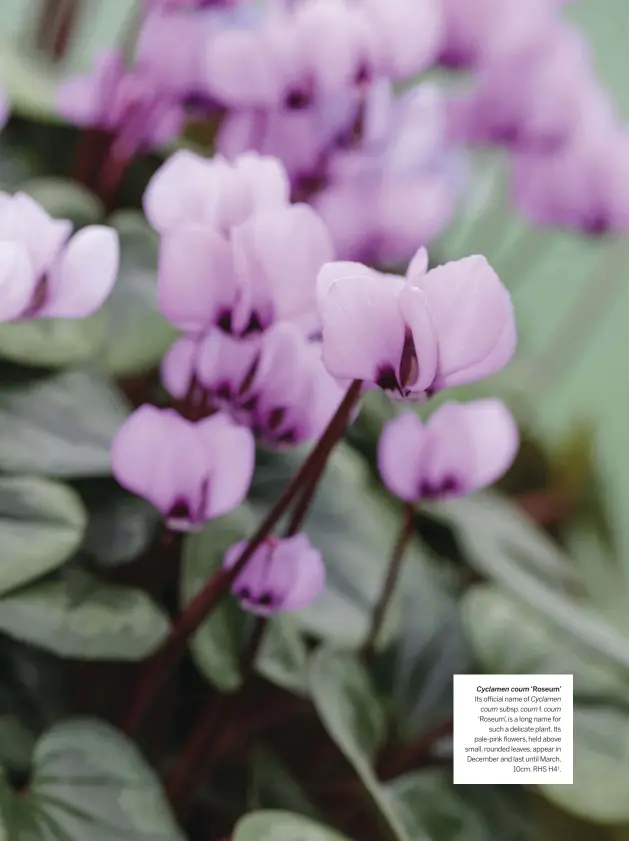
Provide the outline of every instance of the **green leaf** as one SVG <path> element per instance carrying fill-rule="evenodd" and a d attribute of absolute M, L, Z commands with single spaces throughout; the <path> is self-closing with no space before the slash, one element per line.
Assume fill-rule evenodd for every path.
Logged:
<path fill-rule="evenodd" d="M 84 540 L 81 549 L 103 567 L 113 567 L 133 560 L 149 547 L 155 537 L 160 519 L 159 512 L 148 502 L 125 491 L 112 480 L 96 480 L 95 487 L 83 492 L 83 499 L 89 514 L 89 519 Z"/>
<path fill-rule="evenodd" d="M 86 361 L 95 357 L 103 341 L 105 325 L 101 313 L 97 313 L 91 317 L 82 319 L 36 319 L 19 322 L 0 324 L 0 357 L 25 365 L 48 368 L 59 368 Z"/>
<path fill-rule="evenodd" d="M 423 837 L 419 827 L 416 832 L 409 832 L 409 822 L 406 810 L 403 817 L 387 789 L 378 781 L 373 770 L 374 758 L 386 735 L 386 723 L 383 707 L 373 691 L 368 673 L 358 659 L 349 654 L 322 648 L 313 657 L 309 673 L 311 694 L 319 716 L 328 733 L 357 772 L 383 820 L 398 841 L 422 841 Z"/>
<path fill-rule="evenodd" d="M 33 178 L 20 184 L 19 190 L 27 193 L 41 205 L 52 217 L 69 219 L 78 227 L 97 223 L 103 215 L 103 206 L 99 199 L 84 186 L 67 178 L 52 176 Z"/>
<path fill-rule="evenodd" d="M 191 644 L 192 653 L 198 668 L 213 685 L 225 692 L 235 691 L 242 684 L 241 659 L 252 625 L 251 616 L 242 611 L 234 599 L 228 598 L 221 601 L 196 634 Z M 181 576 L 181 589 L 183 604 L 187 603 L 220 567 L 224 553 L 231 546 L 252 532 L 257 524 L 255 513 L 248 505 L 243 505 L 233 514 L 208 523 L 202 531 L 187 538 L 184 549 Z M 291 691 L 303 694 L 307 693 L 307 651 L 294 616 L 278 615 L 269 621 L 255 668 L 269 680 Z"/>
<path fill-rule="evenodd" d="M 289 614 L 278 614 L 269 621 L 256 663 L 256 670 L 270 681 L 283 688 L 298 694 L 307 695 L 309 690 L 308 677 L 308 650 L 300 632 L 296 618 Z"/>
<path fill-rule="evenodd" d="M 0 425 L 3 431 L 0 441 L 0 468 L 9 471 L 64 477 L 84 477 L 110 474 L 109 450 L 112 438 L 128 414 L 128 409 L 120 394 L 102 374 L 80 370 L 71 370 L 19 387 L 8 388 L 0 393 Z"/>
<path fill-rule="evenodd" d="M 0 477 L 0 544 L 2 548 L 2 562 L 0 566 L 0 594 L 5 593 L 49 572 L 62 564 L 80 545 L 86 525 L 86 514 L 79 498 L 71 489 L 52 481 L 28 477 L 6 477 Z"/>
<path fill-rule="evenodd" d="M 476 653 L 484 668 L 491 673 L 572 673 L 574 677 L 574 765 L 573 786 L 543 785 L 539 787 L 542 794 L 569 812 L 595 822 L 620 823 L 629 821 L 629 806 L 626 781 L 629 764 L 629 674 L 614 662 L 606 661 L 583 645 L 578 645 L 570 634 L 559 631 L 540 615 L 494 587 L 486 586 L 472 589 L 463 601 L 463 615 Z"/>
<path fill-rule="evenodd" d="M 265 810 L 245 815 L 236 825 L 233 836 L 233 841 L 348 841 L 348 839 L 335 830 L 302 816 L 283 811 Z"/>
<path fill-rule="evenodd" d="M 426 506 L 428 513 L 447 523 L 453 530 L 460 543 L 468 562 L 483 575 L 499 582 L 508 582 L 515 575 L 522 571 L 542 581 L 549 587 L 562 590 L 576 585 L 576 577 L 570 561 L 555 544 L 524 515 L 517 506 L 504 498 L 492 493 L 481 493 L 442 504 Z"/>
<path fill-rule="evenodd" d="M 495 841 L 502 838 L 511 841 L 540 841 L 539 831 L 530 812 L 529 804 L 519 786 L 472 786 L 453 785 L 451 771 L 440 769 L 427 769 L 405 775 L 386 784 L 387 789 L 395 801 L 411 831 L 413 826 L 422 826 L 428 838 L 440 841 Z"/>
<path fill-rule="evenodd" d="M 317 820 L 320 816 L 319 811 L 311 802 L 299 783 L 292 775 L 289 769 L 273 754 L 263 749 L 258 749 L 253 754 L 251 763 L 252 781 L 251 785 L 252 791 L 250 801 L 256 808 L 285 810 Z"/>
<path fill-rule="evenodd" d="M 154 652 L 163 641 L 169 630 L 169 621 L 159 607 L 141 590 L 93 581 L 78 597 L 71 578 L 34 584 L 0 600 L 0 630 L 16 639 L 34 645 L 63 657 L 94 660 L 125 661 L 142 660 Z"/>
<path fill-rule="evenodd" d="M 136 212 L 127 211 L 116 214 L 109 222 L 119 231 L 121 250 L 121 266 L 116 284 L 102 311 L 107 323 L 102 361 L 108 371 L 118 376 L 129 375 L 148 370 L 157 365 L 179 333 L 157 310 L 157 283 L 158 237 L 148 225 L 143 215 Z"/>
<path fill-rule="evenodd" d="M 146 763 L 137 748 L 120 733 L 110 726 L 95 720 L 76 718 L 56 725 L 40 739 L 35 750 L 34 767 L 27 793 L 21 796 L 4 791 L 0 798 L 0 821 L 4 819 L 7 836 L 16 841 L 94 841 L 184 841 L 184 837 L 177 826 L 156 775 Z"/>

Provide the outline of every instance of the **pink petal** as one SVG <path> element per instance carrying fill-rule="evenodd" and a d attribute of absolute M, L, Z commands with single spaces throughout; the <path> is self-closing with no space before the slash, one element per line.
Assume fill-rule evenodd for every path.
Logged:
<path fill-rule="evenodd" d="M 53 318 L 82 318 L 92 314 L 101 307 L 108 297 L 116 281 L 119 265 L 119 242 L 117 232 L 105 226 L 93 225 L 82 229 L 72 237 L 48 275 L 47 300 L 38 313 L 39 316 Z"/>
<path fill-rule="evenodd" d="M 29 306 L 33 298 L 37 285 L 37 278 L 26 250 L 23 246 L 17 243 L 0 241 L 0 322 L 10 321 L 20 317 Z"/>
<path fill-rule="evenodd" d="M 25 193 L 17 193 L 4 203 L 0 211 L 0 235 L 4 239 L 14 239 L 22 242 L 29 254 L 34 272 L 38 275 L 46 271 L 57 256 L 72 230 L 72 224 L 67 220 L 55 220 L 33 199 Z"/>
<path fill-rule="evenodd" d="M 159 256 L 158 295 L 158 306 L 163 315 L 180 329 L 189 332 L 200 332 L 214 323 L 221 313 L 232 308 L 237 290 L 234 283 L 230 248 L 228 242 L 211 228 L 189 224 L 171 231 L 162 238 Z"/>
<path fill-rule="evenodd" d="M 260 154 L 254 151 L 247 151 L 234 160 L 234 173 L 236 178 L 242 180 L 246 185 L 250 207 L 250 212 L 260 209 L 288 205 L 290 200 L 290 182 L 281 161 L 274 157 Z"/>
<path fill-rule="evenodd" d="M 187 394 L 195 368 L 196 355 L 198 343 L 195 339 L 188 337 L 182 337 L 173 344 L 162 360 L 160 372 L 163 385 L 170 394 L 177 399 L 183 399 Z"/>
<path fill-rule="evenodd" d="M 314 602 L 323 590 L 326 578 L 326 569 L 320 552 L 312 546 L 306 535 L 297 535 L 292 538 L 281 542 L 275 550 L 274 563 L 279 564 L 291 564 L 294 568 L 294 576 L 293 583 L 283 601 L 281 609 L 287 612 L 294 612 L 302 609 Z"/>
<path fill-rule="evenodd" d="M 4 90 L 0 87 L 0 130 L 5 126 L 8 121 L 10 114 L 10 102 Z"/>
<path fill-rule="evenodd" d="M 230 512 L 245 500 L 252 480 L 255 463 L 255 442 L 250 430 L 236 425 L 225 415 L 217 414 L 197 423 L 198 434 L 204 445 L 198 454 L 201 462 L 205 463 L 209 478 L 208 491 L 205 510 L 205 518 L 210 519 Z"/>
<path fill-rule="evenodd" d="M 197 224 L 213 222 L 216 214 L 217 174 L 210 161 L 186 150 L 179 150 L 169 157 L 151 178 L 143 197 L 143 207 L 148 220 L 154 229 L 162 234 L 178 226 L 190 223 Z"/>
<path fill-rule="evenodd" d="M 427 249 L 421 246 L 416 252 L 410 262 L 406 274 L 406 278 L 410 284 L 419 286 L 422 280 L 428 271 L 429 259 Z"/>
<path fill-rule="evenodd" d="M 201 340 L 198 348 L 196 364 L 197 375 L 202 385 L 220 398 L 225 391 L 225 398 L 232 402 L 244 399 L 242 389 L 259 359 L 261 339 L 258 335 L 244 338 L 237 338 L 227 334 L 218 329 L 214 329 Z"/>
<path fill-rule="evenodd" d="M 442 404 L 429 419 L 426 429 L 425 455 L 421 479 L 423 484 L 432 490 L 426 495 L 442 498 L 470 491 L 470 473 L 474 463 L 471 437 L 466 420 L 465 406 L 453 402 Z M 441 487 L 449 480 L 453 487 L 446 490 Z"/>
<path fill-rule="evenodd" d="M 493 399 L 475 401 L 464 406 L 465 418 L 471 438 L 473 461 L 473 468 L 469 478 L 471 488 L 475 489 L 487 486 L 495 482 L 505 474 L 513 462 L 519 448 L 519 436 L 517 426 L 510 412 L 501 401 Z"/>
<path fill-rule="evenodd" d="M 181 500 L 189 506 L 192 518 L 198 514 L 203 495 L 202 490 L 207 471 L 202 450 L 199 446 L 195 425 L 185 420 L 172 410 L 161 410 L 153 406 L 145 405 L 136 410 L 121 426 L 113 441 L 111 450 L 112 470 L 117 481 L 126 489 L 148 500 L 165 516 L 169 514 L 174 504 Z"/>
<path fill-rule="evenodd" d="M 332 375 L 341 379 L 360 379 L 370 382 L 377 381 L 382 368 L 398 369 L 405 338 L 405 324 L 398 305 L 396 284 L 385 278 L 364 275 L 344 278 L 333 283 L 322 303 L 321 310 L 323 325 L 323 362 Z"/>
<path fill-rule="evenodd" d="M 407 412 L 384 425 L 378 445 L 378 466 L 381 477 L 390 492 L 407 502 L 413 502 L 419 499 L 419 489 L 425 457 L 424 451 L 427 432 L 419 417 L 413 413 Z"/>
<path fill-rule="evenodd" d="M 443 34 L 443 20 L 440 3 L 436 0 L 422 0 L 421 4 L 413 0 L 367 0 L 366 9 L 378 34 L 383 62 L 380 68 L 384 74 L 395 79 L 407 78 L 416 74 L 430 65 L 434 60 L 440 47 Z"/>
<path fill-rule="evenodd" d="M 436 330 L 428 304 L 427 297 L 423 291 L 406 284 L 399 294 L 399 307 L 405 323 L 411 329 L 418 369 L 416 379 L 407 385 L 411 391 L 421 393 L 432 387 L 437 373 L 439 360 L 439 344 Z"/>
<path fill-rule="evenodd" d="M 250 31 L 224 28 L 208 41 L 205 59 L 205 78 L 208 92 L 227 106 L 249 107 L 270 106 L 278 101 L 281 89 L 281 81 L 277 59 L 273 52 L 272 45 L 261 30 Z"/>
<path fill-rule="evenodd" d="M 302 325 L 306 331 L 317 327 L 316 296 L 317 275 L 322 266 L 334 257 L 330 237 L 322 221 L 314 211 L 305 205 L 295 205 L 289 208 L 255 214 L 239 230 L 238 247 L 244 252 L 240 258 L 245 262 L 254 301 L 268 301 L 275 319 L 279 321 L 292 321 Z"/>
<path fill-rule="evenodd" d="M 66 120 L 81 126 L 93 126 L 99 122 L 101 115 L 101 106 L 95 81 L 91 76 L 77 76 L 61 83 L 57 89 L 56 95 L 57 107 L 60 115 Z"/>
<path fill-rule="evenodd" d="M 435 387 L 444 388 L 474 381 L 479 371 L 485 376 L 496 371 L 506 363 L 515 346 L 515 323 L 513 309 L 509 293 L 484 257 L 472 256 L 437 268 L 429 272 L 419 284 L 426 294 L 439 342 L 439 372 Z"/>
<path fill-rule="evenodd" d="M 317 299 L 319 307 L 323 306 L 328 293 L 335 282 L 341 280 L 355 277 L 376 278 L 380 277 L 377 272 L 361 263 L 349 261 L 336 261 L 327 263 L 322 266 L 317 275 Z"/>

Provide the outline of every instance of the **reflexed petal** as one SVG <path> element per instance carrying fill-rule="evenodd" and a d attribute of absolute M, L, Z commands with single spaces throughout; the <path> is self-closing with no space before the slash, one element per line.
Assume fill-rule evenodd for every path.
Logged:
<path fill-rule="evenodd" d="M 290 198 L 290 183 L 281 161 L 273 157 L 259 154 L 252 151 L 248 151 L 238 157 L 234 162 L 234 168 L 236 177 L 243 180 L 246 185 L 250 204 L 250 212 L 260 209 L 288 205 Z"/>
<path fill-rule="evenodd" d="M 515 326 L 513 309 L 509 293 L 483 256 L 472 256 L 437 268 L 429 272 L 419 285 L 425 291 L 439 342 L 439 370 L 436 387 L 441 388 L 472 381 L 475 370 L 481 371 L 483 376 L 498 371 L 515 348 Z M 485 367 L 475 368 L 481 364 L 490 368 L 486 373 Z M 493 354 L 497 349 L 498 353 L 494 360 Z"/>
<path fill-rule="evenodd" d="M 322 221 L 313 210 L 305 205 L 296 205 L 286 209 L 259 213 L 252 217 L 242 226 L 239 247 L 247 251 L 246 261 L 251 278 L 254 302 L 268 300 L 275 319 L 279 321 L 292 321 L 302 324 L 307 331 L 317 327 L 316 297 L 317 275 L 322 266 L 333 258 L 333 249 L 330 237 Z"/>
<path fill-rule="evenodd" d="M 51 263 L 57 256 L 72 230 L 72 224 L 67 220 L 55 220 L 34 200 L 25 193 L 17 193 L 0 207 L 0 239 L 14 239 L 20 241 L 28 251 L 35 274 L 38 276 L 48 269 Z"/>
<path fill-rule="evenodd" d="M 457 495 L 471 490 L 469 478 L 474 462 L 472 440 L 466 420 L 466 406 L 450 401 L 441 406 L 429 419 L 426 429 L 427 433 L 425 447 L 425 454 L 421 480 L 423 485 L 431 490 L 423 492 L 434 498 L 446 498 L 452 495 Z M 446 484 L 449 486 L 447 490 L 442 487 Z"/>
<path fill-rule="evenodd" d="M 190 223 L 213 222 L 216 212 L 217 190 L 217 175 L 210 162 L 200 156 L 186 150 L 179 150 L 169 157 L 153 176 L 149 182 L 143 198 L 144 211 L 150 224 L 160 233 L 164 233 L 178 226 Z"/>
<path fill-rule="evenodd" d="M 111 456 L 113 473 L 118 482 L 126 489 L 150 501 L 166 517 L 177 502 L 182 502 L 188 505 L 192 521 L 197 518 L 203 495 L 202 490 L 207 471 L 198 442 L 195 425 L 187 421 L 171 410 L 160 410 L 153 406 L 145 405 L 136 410 L 121 426 L 112 443 Z"/>
<path fill-rule="evenodd" d="M 189 337 L 182 337 L 173 344 L 162 360 L 161 367 L 161 380 L 168 393 L 177 399 L 183 399 L 187 394 L 195 368 L 195 357 L 198 345 L 197 340 Z"/>
<path fill-rule="evenodd" d="M 389 367 L 397 371 L 401 357 L 405 335 L 405 324 L 400 311 L 396 294 L 396 284 L 386 278 L 362 275 L 343 279 L 333 283 L 322 303 L 321 312 L 323 324 L 323 360 L 326 367 L 333 376 L 343 379 L 362 379 L 372 383 L 377 380 L 381 369 Z"/>
<path fill-rule="evenodd" d="M 196 225 L 188 225 L 173 230 L 162 238 L 159 257 L 158 306 L 163 315 L 180 329 L 191 332 L 199 332 L 208 327 L 226 310 L 231 310 L 236 294 L 231 259 L 231 253 L 228 242 L 212 229 Z"/>
<path fill-rule="evenodd" d="M 285 595 L 281 607 L 282 611 L 293 612 L 302 609 L 315 601 L 325 587 L 326 569 L 320 552 L 313 547 L 305 535 L 301 534 L 280 542 L 274 553 L 274 563 L 278 565 L 291 565 L 295 571 L 291 587 Z"/>
<path fill-rule="evenodd" d="M 196 366 L 197 375 L 202 385 L 220 398 L 237 402 L 245 397 L 242 391 L 255 368 L 260 352 L 260 337 L 256 335 L 244 338 L 233 337 L 218 329 L 214 329 L 202 339 L 199 345 Z M 245 393 L 250 390 L 245 387 Z"/>
<path fill-rule="evenodd" d="M 248 107 L 269 106 L 278 102 L 281 89 L 280 69 L 270 43 L 261 32 L 238 29 L 223 29 L 217 36 L 209 39 L 205 57 L 205 76 L 208 92 L 224 104 L 228 106 Z"/>
<path fill-rule="evenodd" d="M 423 0 L 419 3 L 414 0 L 366 0 L 366 8 L 372 19 L 380 40 L 383 62 L 381 69 L 386 75 L 396 79 L 408 77 L 416 74 L 433 62 L 440 47 L 443 34 L 443 22 L 440 3 L 436 0 Z"/>
<path fill-rule="evenodd" d="M 27 252 L 20 244 L 11 242 L 0 242 L 0 322 L 11 321 L 21 316 L 31 303 L 37 286 L 37 279 Z"/>
<path fill-rule="evenodd" d="M 209 480 L 208 492 L 204 514 L 206 519 L 217 517 L 229 512 L 242 503 L 246 497 L 252 480 L 255 463 L 255 444 L 252 434 L 248 429 L 235 425 L 226 415 L 216 414 L 196 424 L 200 443 L 199 460 L 204 463 Z"/>
<path fill-rule="evenodd" d="M 419 499 L 419 489 L 425 457 L 424 449 L 427 436 L 427 431 L 418 416 L 408 411 L 384 425 L 379 441 L 378 450 L 378 466 L 380 474 L 387 488 L 394 494 L 406 502 L 413 502 Z"/>
<path fill-rule="evenodd" d="M 120 252 L 118 236 L 115 230 L 107 227 L 94 225 L 82 229 L 72 237 L 48 275 L 46 301 L 38 312 L 38 316 L 54 318 L 81 318 L 91 315 L 102 306 L 111 292 L 118 274 Z"/>
<path fill-rule="evenodd" d="M 406 278 L 410 284 L 418 286 L 428 270 L 429 260 L 428 253 L 425 247 L 420 247 L 416 252 L 409 264 L 406 274 Z"/>
<path fill-rule="evenodd" d="M 413 287 L 407 284 L 399 294 L 399 307 L 405 323 L 411 330 L 417 364 L 417 375 L 415 381 L 409 382 L 408 387 L 413 392 L 423 392 L 433 386 L 439 363 L 439 343 L 438 338 L 426 297 L 422 290 Z"/>
<path fill-rule="evenodd" d="M 518 429 L 511 413 L 501 401 L 493 399 L 475 401 L 464 406 L 465 418 L 472 444 L 473 468 L 468 479 L 470 488 L 476 489 L 492 484 L 505 474 L 513 462 L 519 447 Z"/>
<path fill-rule="evenodd" d="M 374 270 L 366 266 L 361 263 L 348 261 L 336 261 L 327 263 L 319 270 L 317 277 L 317 298 L 320 307 L 323 306 L 325 299 L 333 284 L 337 281 L 349 278 L 356 278 L 360 277 L 371 278 L 378 278 L 378 273 Z"/>

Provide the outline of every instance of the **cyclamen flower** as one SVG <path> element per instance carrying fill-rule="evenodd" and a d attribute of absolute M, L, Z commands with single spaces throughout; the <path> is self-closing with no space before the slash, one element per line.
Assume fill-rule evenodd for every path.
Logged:
<path fill-rule="evenodd" d="M 119 246 L 117 234 L 113 229 L 98 225 L 88 226 L 71 236 L 72 224 L 67 220 L 54 220 L 28 195 L 20 192 L 13 196 L 0 192 L 0 322 L 29 318 L 82 318 L 95 313 L 109 296 L 117 277 L 119 261 Z"/>
<path fill-rule="evenodd" d="M 345 258 L 384 265 L 392 265 L 409 261 L 419 243 L 427 244 L 440 234 L 452 217 L 465 180 L 465 160 L 461 151 L 448 142 L 446 135 L 446 115 L 445 102 L 438 89 L 431 85 L 419 85 L 399 99 L 394 99 L 390 83 L 383 80 L 371 88 L 360 118 L 361 138 L 357 141 L 349 141 L 348 148 L 332 151 L 328 157 L 328 186 L 311 200 L 333 236 L 338 253 Z"/>
<path fill-rule="evenodd" d="M 444 33 L 439 60 L 442 65 L 454 69 L 476 69 L 497 60 L 515 55 L 537 43 L 556 20 L 552 4 L 549 0 L 454 0 L 442 0 L 444 20 Z"/>
<path fill-rule="evenodd" d="M 170 530 L 185 531 L 198 529 L 208 520 L 226 514 L 242 503 L 248 492 L 254 470 L 255 450 L 254 440 L 248 429 L 234 425 L 226 415 L 217 414 L 196 423 L 186 420 L 173 410 L 144 405 L 134 412 L 119 429 L 112 444 L 111 454 L 113 475 L 124 488 L 146 499 L 162 513 Z"/>
<path fill-rule="evenodd" d="M 578 31 L 562 24 L 549 31 L 544 38 L 528 49 L 493 62 L 482 70 L 472 91 L 453 100 L 451 106 L 452 130 L 456 137 L 467 142 L 496 144 L 518 149 L 552 150 L 565 142 L 573 131 L 579 128 L 584 121 L 598 119 L 600 113 L 609 106 L 606 96 L 596 83 L 587 44 Z"/>
<path fill-rule="evenodd" d="M 259 155 L 254 152 L 243 154 L 231 164 L 220 155 L 207 159 L 186 150 L 180 150 L 169 157 L 150 180 L 143 198 L 144 211 L 151 226 L 162 235 L 188 224 L 212 226 L 219 234 L 228 235 L 232 227 L 243 222 L 258 210 L 280 208 L 288 205 L 290 188 L 289 180 L 280 162 L 273 158 Z"/>
<path fill-rule="evenodd" d="M 269 538 L 258 548 L 244 569 L 237 577 L 232 586 L 232 592 L 246 611 L 262 616 L 270 616 L 280 611 L 291 612 L 300 610 L 314 602 L 324 588 L 326 572 L 321 555 L 312 545 L 304 533 L 283 539 Z M 230 548 L 226 554 L 223 563 L 224 568 L 229 569 L 233 567 L 247 546 L 247 542 L 243 541 Z"/>
<path fill-rule="evenodd" d="M 535 223 L 541 225 L 563 226 L 592 235 L 599 235 L 614 231 L 627 231 L 629 227 L 629 129 L 611 120 L 588 121 L 566 146 L 553 155 L 525 154 L 515 156 L 513 160 L 513 199 L 519 210 Z"/>
<path fill-rule="evenodd" d="M 318 291 L 323 327 L 323 360 L 330 374 L 340 379 L 359 379 L 404 398 L 424 399 L 439 390 L 480 380 L 502 369 L 512 357 L 516 344 L 515 320 L 509 293 L 483 256 L 473 256 L 427 271 L 428 255 L 422 247 L 411 261 L 405 278 L 379 273 L 359 263 L 339 262 L 324 266 L 318 276 Z"/>
<path fill-rule="evenodd" d="M 385 425 L 379 442 L 378 453 L 379 470 L 385 484 L 392 493 L 408 503 L 414 503 L 423 500 L 438 500 L 466 494 L 491 484 L 503 476 L 513 462 L 519 446 L 518 430 L 511 414 L 501 400 L 487 399 L 466 404 L 448 403 L 441 406 L 425 424 L 414 413 L 405 413 Z"/>
<path fill-rule="evenodd" d="M 151 75 L 138 69 L 126 70 L 122 54 L 110 49 L 101 56 L 91 74 L 75 77 L 62 83 L 58 91 L 58 110 L 64 118 L 81 126 L 99 129 L 115 136 L 114 152 L 120 157 L 130 157 L 139 149 L 150 148 L 164 144 L 176 138 L 183 128 L 183 112 L 179 104 L 155 82 Z"/>
<path fill-rule="evenodd" d="M 265 330 L 275 322 L 291 322 L 300 325 L 306 335 L 316 330 L 318 323 L 315 294 L 315 282 L 318 269 L 332 256 L 333 250 L 328 232 L 317 214 L 305 204 L 258 212 L 233 228 L 229 240 L 211 227 L 193 223 L 177 228 L 162 238 L 159 257 L 158 304 L 163 315 L 185 332 L 200 334 L 215 326 L 235 336 L 242 336 Z"/>
<path fill-rule="evenodd" d="M 185 336 L 174 344 L 162 362 L 162 379 L 169 392 L 177 399 L 184 399 L 194 376 L 202 410 L 209 411 L 220 409 L 230 412 L 239 423 L 250 427 L 260 442 L 273 447 L 299 444 L 314 439 L 323 431 L 343 396 L 344 390 L 327 372 L 321 360 L 321 348 L 319 343 L 307 341 L 298 330 L 289 325 L 279 324 L 263 334 L 239 339 L 215 329 L 199 340 Z"/>

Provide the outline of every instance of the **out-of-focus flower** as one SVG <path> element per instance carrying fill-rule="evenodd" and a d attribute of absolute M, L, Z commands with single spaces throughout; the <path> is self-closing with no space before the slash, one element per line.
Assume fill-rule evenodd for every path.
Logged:
<path fill-rule="evenodd" d="M 377 74 L 393 80 L 402 80 L 416 75 L 433 64 L 437 56 L 444 37 L 444 20 L 441 0 L 423 0 L 419 3 L 414 0 L 362 0 L 362 5 L 376 34 L 378 49 Z"/>
<path fill-rule="evenodd" d="M 254 152 L 243 153 L 232 165 L 220 156 L 207 159 L 186 150 L 181 150 L 171 155 L 152 177 L 144 194 L 143 205 L 148 222 L 162 235 L 189 224 L 210 226 L 220 234 L 228 234 L 232 227 L 243 222 L 255 212 L 264 208 L 274 209 L 288 205 L 290 185 L 286 174 L 280 162 L 271 157 L 261 156 Z"/>
<path fill-rule="evenodd" d="M 200 334 L 217 325 L 231 335 L 241 336 L 268 329 L 273 323 L 287 321 L 300 325 L 307 335 L 317 328 L 318 320 L 315 296 L 315 281 L 318 270 L 333 254 L 330 238 L 323 222 L 308 205 L 293 205 L 259 212 L 232 228 L 229 240 L 210 226 L 190 224 L 178 227 L 162 238 L 159 257 L 158 306 L 165 317 L 186 332 Z"/>
<path fill-rule="evenodd" d="M 101 56 L 91 74 L 72 78 L 62 83 L 58 91 L 58 110 L 64 118 L 81 126 L 95 128 L 112 134 L 115 138 L 114 151 L 118 157 L 130 157 L 139 149 L 150 148 L 161 145 L 177 137 L 183 128 L 184 116 L 179 103 L 160 87 L 150 75 L 138 69 L 126 69 L 123 58 L 118 52 L 111 50 Z"/>
<path fill-rule="evenodd" d="M 330 374 L 340 379 L 359 379 L 404 398 L 422 399 L 439 390 L 480 380 L 500 370 L 510 360 L 516 345 L 515 321 L 509 293 L 483 256 L 474 256 L 440 266 L 428 272 L 428 255 L 421 248 L 411 262 L 405 278 L 379 273 L 358 263 L 340 262 L 328 264 L 319 273 L 318 290 L 323 327 L 323 360 Z"/>
<path fill-rule="evenodd" d="M 345 390 L 330 375 L 322 364 L 320 343 L 308 341 L 299 330 L 288 324 L 278 324 L 263 334 L 244 338 L 236 338 L 214 329 L 200 339 L 184 337 L 174 344 L 162 362 L 162 379 L 169 392 L 177 399 L 184 399 L 194 376 L 204 408 L 211 410 L 220 408 L 231 413 L 238 422 L 251 428 L 257 439 L 268 446 L 290 446 L 312 440 L 322 432 L 342 399 Z"/>
<path fill-rule="evenodd" d="M 98 225 L 89 226 L 71 236 L 72 224 L 67 220 L 54 220 L 28 195 L 21 193 L 12 196 L 0 192 L 0 321 L 38 317 L 53 318 L 81 318 L 92 314 L 105 302 L 116 280 L 119 262 L 119 246 L 117 234 L 113 229 Z"/>
<path fill-rule="evenodd" d="M 200 528 L 207 520 L 223 515 L 237 507 L 246 497 L 253 474 L 255 455 L 254 439 L 248 429 L 236 426 L 226 415 L 217 414 L 196 423 L 186 420 L 173 410 L 144 405 L 134 412 L 121 426 L 113 441 L 111 453 L 113 475 L 124 488 L 146 499 L 163 514 L 169 529 L 183 531 Z"/>
<path fill-rule="evenodd" d="M 453 214 L 465 181 L 465 160 L 461 151 L 448 142 L 446 135 L 446 114 L 444 98 L 433 85 L 420 85 L 398 100 L 394 100 L 389 82 L 382 81 L 372 88 L 359 121 L 361 136 L 358 141 L 350 141 L 347 148 L 331 153 L 328 158 L 328 186 L 311 201 L 324 220 L 334 239 L 339 256 L 387 266 L 407 262 L 416 250 L 418 242 L 426 245 L 441 233 Z"/>
<path fill-rule="evenodd" d="M 496 144 L 515 149 L 553 149 L 562 144 L 585 121 L 597 118 L 598 112 L 608 107 L 605 95 L 596 82 L 587 44 L 578 31 L 561 24 L 546 32 L 545 37 L 527 49 L 488 64 L 480 73 L 471 92 L 455 97 L 450 104 L 451 130 L 456 138 L 466 142 Z"/>
<path fill-rule="evenodd" d="M 243 571 L 238 575 L 232 586 L 232 592 L 246 611 L 263 616 L 270 616 L 280 611 L 293 612 L 302 609 L 312 603 L 320 594 L 325 584 L 326 571 L 321 555 L 303 533 L 285 539 L 269 538 L 257 549 Z M 248 545 L 244 540 L 230 548 L 226 554 L 223 563 L 224 568 L 231 569 Z"/>
<path fill-rule="evenodd" d="M 0 87 L 0 130 L 5 126 L 8 121 L 10 114 L 10 103 L 8 98 L 4 90 Z"/>
<path fill-rule="evenodd" d="M 378 452 L 379 471 L 387 488 L 394 494 L 409 503 L 425 500 L 443 499 L 466 494 L 495 482 L 507 471 L 516 455 L 519 443 L 517 427 L 509 411 L 500 400 L 486 399 L 467 404 L 447 403 L 440 407 L 425 425 L 414 413 L 405 413 L 386 424 L 380 438 Z"/>
<path fill-rule="evenodd" d="M 532 46 L 544 37 L 546 30 L 556 22 L 552 3 L 547 0 L 528 0 L 524 3 L 520 0 L 442 0 L 444 20 L 444 35 L 439 59 L 441 64 L 452 69 L 476 69 L 488 63 L 516 55 Z"/>
<path fill-rule="evenodd" d="M 595 120 L 586 124 L 576 133 L 571 142 L 552 155 L 530 154 L 516 155 L 513 160 L 513 195 L 516 206 L 533 222 L 540 225 L 562 226 L 593 235 L 598 235 L 613 231 L 627 231 L 629 227 L 629 130 L 612 120 Z"/>

